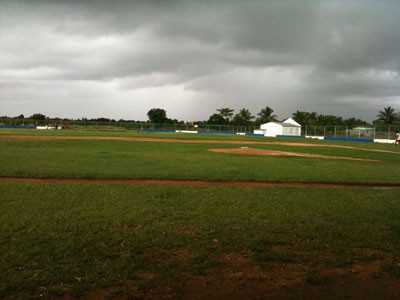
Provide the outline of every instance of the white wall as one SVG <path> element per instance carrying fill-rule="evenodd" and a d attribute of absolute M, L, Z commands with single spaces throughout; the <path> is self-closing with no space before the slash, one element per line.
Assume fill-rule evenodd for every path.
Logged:
<path fill-rule="evenodd" d="M 267 131 L 260 129 L 255 129 L 254 132 L 254 134 L 260 134 L 265 135 L 265 132 Z"/>
<path fill-rule="evenodd" d="M 281 135 L 283 134 L 282 127 L 281 125 L 273 123 L 268 123 L 268 126 L 265 127 L 268 127 L 264 129 L 266 129 L 265 136 L 272 137 L 276 137 L 277 135 Z"/>
<path fill-rule="evenodd" d="M 301 134 L 301 128 L 295 127 L 283 127 L 283 135 L 287 135 L 300 136 Z"/>
<path fill-rule="evenodd" d="M 374 142 L 377 143 L 383 143 L 390 144 L 394 144 L 395 140 L 383 139 L 374 139 Z"/>

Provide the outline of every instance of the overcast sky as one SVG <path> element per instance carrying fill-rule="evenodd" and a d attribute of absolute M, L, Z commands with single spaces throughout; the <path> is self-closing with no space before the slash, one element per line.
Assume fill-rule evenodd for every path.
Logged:
<path fill-rule="evenodd" d="M 23 114 L 27 117 L 35 113 L 42 113 L 51 117 L 82 118 L 103 117 L 117 119 L 147 120 L 147 111 L 156 107 L 165 109 L 169 118 L 189 121 L 206 119 L 220 107 L 229 107 L 236 110 L 247 107 L 255 116 L 263 107 L 270 106 L 281 120 L 298 110 L 358 118 L 372 121 L 383 107 L 391 106 L 400 111 L 400 0 L 287 1 L 193 0 L 108 1 L 38 0 L 34 1 L 0 0 L 0 115 L 14 116 Z"/>

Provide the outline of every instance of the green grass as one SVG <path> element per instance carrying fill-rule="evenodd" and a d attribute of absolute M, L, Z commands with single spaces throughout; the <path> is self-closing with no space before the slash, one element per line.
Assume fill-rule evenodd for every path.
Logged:
<path fill-rule="evenodd" d="M 205 274 L 211 269 L 221 267 L 221 256 L 226 253 L 249 254 L 250 262 L 263 268 L 273 265 L 306 264 L 313 266 L 344 266 L 361 259 L 365 261 L 377 259 L 385 260 L 384 270 L 397 274 L 396 263 L 400 257 L 399 240 L 400 190 L 383 190 L 368 188 L 329 189 L 193 186 L 62 184 L 37 184 L 1 183 L 0 188 L 0 297 L 19 295 L 23 298 L 37 296 L 43 288 L 52 295 L 78 295 L 94 286 L 100 287 L 121 284 L 127 279 L 150 284 L 138 275 L 142 271 L 156 274 L 164 278 L 176 278 L 187 272 L 195 276 Z M 176 253 L 186 253 L 187 258 L 175 259 Z M 367 253 L 372 249 L 377 253 L 372 257 Z"/>
<path fill-rule="evenodd" d="M 131 130 L 129 131 L 111 131 L 89 130 L 55 130 L 11 129 L 0 129 L 0 135 L 18 135 L 41 136 L 79 136 L 86 137 L 93 136 L 116 137 L 114 136 L 123 137 L 137 137 L 160 138 L 189 139 L 214 140 L 236 140 L 259 141 L 272 141 L 276 139 L 270 138 L 251 136 L 240 136 L 228 134 L 201 134 L 179 133 L 146 132 L 140 132 Z M 319 142 L 315 140 L 311 142 Z"/>
<path fill-rule="evenodd" d="M 0 144 L 0 176 L 49 177 L 104 178 L 157 178 L 242 180 L 287 181 L 342 182 L 400 183 L 398 172 L 400 165 L 400 155 L 396 153 L 387 153 L 364 151 L 352 149 L 312 147 L 294 147 L 275 145 L 254 145 L 253 148 L 270 149 L 297 152 L 301 152 L 382 160 L 382 162 L 369 162 L 329 159 L 290 157 L 261 156 L 215 153 L 206 150 L 210 148 L 237 148 L 242 145 L 195 143 L 121 141 L 111 140 L 25 140 L 3 139 Z"/>
<path fill-rule="evenodd" d="M 400 242 L 400 189 L 352 188 L 299 188 L 169 185 L 67 184 L 47 184 L 9 183 L 1 182 L 0 190 L 0 298 L 13 299 L 35 298 L 40 295 L 61 296 L 80 296 L 90 289 L 116 285 L 122 287 L 115 293 L 124 293 L 124 283 L 133 282 L 140 290 L 149 290 L 158 285 L 161 281 L 178 290 L 184 276 L 203 276 L 220 269 L 232 268 L 241 269 L 236 265 L 229 265 L 223 258 L 227 255 L 243 257 L 248 265 L 255 266 L 266 272 L 275 266 L 302 266 L 304 283 L 323 285 L 332 279 L 318 273 L 318 269 L 349 267 L 355 263 L 379 260 L 382 268 L 373 275 L 380 278 L 384 274 L 399 278 Z M 228 145 L 222 140 L 305 142 L 326 145 L 337 144 L 367 149 L 396 150 L 390 145 L 286 139 L 268 139 L 253 137 L 157 134 L 63 131 L 11 131 L 0 131 L 1 135 L 21 134 L 91 136 L 121 136 L 219 139 L 219 143 L 169 143 L 108 140 L 21 140 L 4 138 L 0 140 L 0 176 L 79 178 L 131 178 L 198 179 L 325 182 L 391 183 L 399 184 L 400 157 L 398 153 L 387 153 L 338 148 L 298 147 L 283 145 Z M 292 157 L 252 156 L 208 152 L 208 148 L 235 148 L 247 146 L 256 148 L 383 160 L 372 162 Z"/>

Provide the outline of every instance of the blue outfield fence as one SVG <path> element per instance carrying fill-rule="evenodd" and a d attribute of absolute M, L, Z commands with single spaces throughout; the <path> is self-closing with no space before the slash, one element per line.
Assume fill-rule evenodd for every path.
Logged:
<path fill-rule="evenodd" d="M 170 130 L 154 129 L 145 129 L 140 131 L 145 132 L 163 133 L 174 133 L 177 131 L 175 130 Z M 139 130 L 135 130 L 133 131 L 137 131 Z"/>
<path fill-rule="evenodd" d="M 19 126 L 15 125 L 16 126 L 12 125 L 0 125 L 0 128 L 3 129 L 36 129 L 36 126 L 32 126 L 18 125 Z"/>
<path fill-rule="evenodd" d="M 278 135 L 275 137 L 282 138 L 306 138 L 306 136 L 302 135 L 298 136 L 288 135 Z"/>
<path fill-rule="evenodd" d="M 330 136 L 326 136 L 325 135 L 324 140 L 329 140 L 344 141 L 348 141 L 365 142 L 374 142 L 374 139 L 372 138 L 362 138 L 344 137 L 338 137 Z"/>
<path fill-rule="evenodd" d="M 209 131 L 201 130 L 197 132 L 200 134 L 236 134 L 236 132 L 232 131 Z"/>
<path fill-rule="evenodd" d="M 264 137 L 264 135 L 262 134 L 246 133 L 245 135 L 248 136 L 255 136 Z"/>

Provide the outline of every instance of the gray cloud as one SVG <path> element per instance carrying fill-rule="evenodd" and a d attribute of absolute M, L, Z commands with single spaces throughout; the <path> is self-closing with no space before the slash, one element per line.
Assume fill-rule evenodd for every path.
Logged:
<path fill-rule="evenodd" d="M 105 115 L 115 118 L 146 119 L 146 111 L 155 106 L 166 108 L 170 117 L 182 119 L 207 119 L 218 107 L 227 106 L 237 109 L 247 106 L 254 114 L 267 105 L 271 106 L 281 119 L 298 110 L 317 111 L 325 114 L 334 113 L 345 116 L 351 114 L 371 120 L 383 106 L 390 105 L 397 107 L 400 91 L 400 30 L 400 2 L 395 0 L 373 1 L 356 0 L 348 1 L 171 1 L 4 1 L 0 1 L 0 114 L 28 114 L 40 111 L 47 114 L 61 114 L 66 117 L 81 117 L 83 112 L 89 116 Z M 76 103 L 78 98 L 80 105 L 62 105 L 66 109 L 60 112 L 50 99 L 56 98 L 63 103 Z M 115 97 L 119 97 L 126 107 L 122 109 L 115 106 Z"/>

